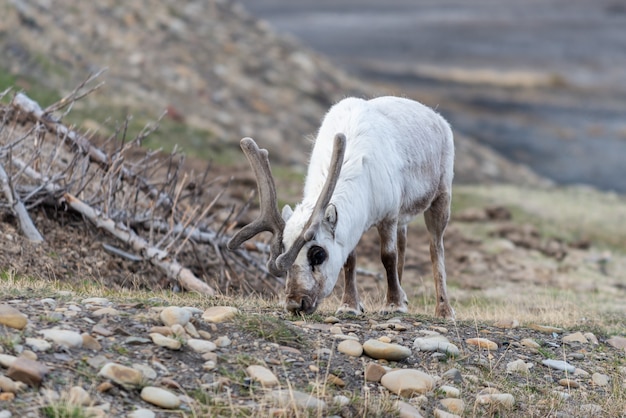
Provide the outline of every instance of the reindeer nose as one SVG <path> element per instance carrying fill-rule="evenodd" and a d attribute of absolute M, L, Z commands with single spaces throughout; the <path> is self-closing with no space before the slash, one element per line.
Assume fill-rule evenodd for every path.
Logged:
<path fill-rule="evenodd" d="M 306 296 L 288 296 L 286 302 L 286 308 L 290 313 L 297 314 L 302 313 L 309 314 L 315 311 L 316 307 L 312 302 L 310 298 Z"/>

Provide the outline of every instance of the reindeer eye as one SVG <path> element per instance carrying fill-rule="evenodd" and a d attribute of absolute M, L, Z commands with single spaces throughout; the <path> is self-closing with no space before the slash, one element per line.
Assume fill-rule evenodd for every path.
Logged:
<path fill-rule="evenodd" d="M 327 257 L 327 253 L 322 247 L 318 246 L 312 246 L 308 251 L 307 255 L 310 265 L 314 267 L 321 264 L 325 261 Z"/>

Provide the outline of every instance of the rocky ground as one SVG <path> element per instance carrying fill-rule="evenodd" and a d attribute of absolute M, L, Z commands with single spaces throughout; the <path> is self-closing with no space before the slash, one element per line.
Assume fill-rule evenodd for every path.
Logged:
<path fill-rule="evenodd" d="M 490 325 L 479 322 L 444 322 L 420 315 L 349 317 L 339 318 L 326 314 L 304 318 L 290 317 L 259 302 L 189 298 L 190 306 L 172 306 L 163 297 L 128 298 L 86 297 L 76 292 L 34 286 L 29 296 L 17 290 L 3 297 L 0 306 L 1 340 L 0 417 L 169 416 L 176 410 L 183 416 L 389 416 L 420 417 L 496 416 L 615 417 L 624 415 L 626 372 L 624 364 L 626 337 L 609 337 L 591 328 L 568 330 L 536 323 L 522 325 L 514 318 L 505 318 Z M 5 277 L 2 284 L 16 284 Z"/>

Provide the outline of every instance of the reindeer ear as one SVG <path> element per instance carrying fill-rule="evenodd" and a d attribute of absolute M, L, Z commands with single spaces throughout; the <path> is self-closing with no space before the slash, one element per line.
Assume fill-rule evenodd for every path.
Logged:
<path fill-rule="evenodd" d="M 285 205 L 282 210 L 282 217 L 285 222 L 292 216 L 293 212 L 292 208 L 288 205 Z"/>
<path fill-rule="evenodd" d="M 324 219 L 325 222 L 329 227 L 334 236 L 335 229 L 337 222 L 338 219 L 337 210 L 334 204 L 329 204 L 325 210 Z"/>

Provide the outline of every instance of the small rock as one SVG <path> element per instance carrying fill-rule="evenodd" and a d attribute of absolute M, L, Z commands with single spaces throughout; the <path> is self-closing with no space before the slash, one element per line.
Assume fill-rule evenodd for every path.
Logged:
<path fill-rule="evenodd" d="M 105 393 L 113 388 L 114 386 L 110 381 L 107 381 L 103 382 L 96 387 L 96 391 L 97 391 L 100 393 Z"/>
<path fill-rule="evenodd" d="M 626 351 L 626 337 L 617 336 L 613 336 L 607 340 L 607 343 L 615 348 L 620 349 L 622 349 Z"/>
<path fill-rule="evenodd" d="M 565 343 L 587 343 L 589 342 L 586 337 L 581 333 L 583 332 L 576 332 L 562 337 L 562 341 Z"/>
<path fill-rule="evenodd" d="M 0 354 L 0 365 L 4 368 L 9 368 L 17 358 L 16 356 L 4 354 Z"/>
<path fill-rule="evenodd" d="M 42 330 L 38 332 L 43 334 L 44 338 L 52 341 L 56 344 L 68 348 L 78 348 L 82 347 L 83 340 L 81 335 L 77 332 L 69 330 L 65 330 L 57 329 L 53 328 L 53 329 Z"/>
<path fill-rule="evenodd" d="M 165 389 L 160 388 L 152 386 L 147 386 L 142 389 L 140 396 L 144 401 L 165 409 L 174 409 L 180 406 L 181 402 L 177 395 Z"/>
<path fill-rule="evenodd" d="M 98 309 L 92 312 L 92 315 L 96 317 L 113 316 L 119 316 L 120 312 L 116 309 L 111 307 L 103 307 L 105 308 Z"/>
<path fill-rule="evenodd" d="M 434 418 L 461 418 L 460 416 L 437 408 L 433 409 L 433 414 Z"/>
<path fill-rule="evenodd" d="M 17 382 L 3 375 L 0 375 L 0 392 L 5 392 L 16 393 L 24 386 L 24 382 Z"/>
<path fill-rule="evenodd" d="M 19 356 L 11 365 L 5 375 L 13 380 L 22 382 L 34 387 L 39 387 L 45 376 L 49 373 L 49 369 L 43 364 L 37 361 L 27 359 Z"/>
<path fill-rule="evenodd" d="M 527 327 L 529 328 L 540 332 L 549 334 L 556 333 L 558 334 L 563 332 L 563 329 L 561 328 L 550 326 L 536 324 L 532 324 Z"/>
<path fill-rule="evenodd" d="M 452 386 L 447 385 L 443 385 L 437 390 L 439 391 L 449 398 L 459 398 L 460 396 L 460 391 L 459 389 Z"/>
<path fill-rule="evenodd" d="M 145 380 L 152 380 L 156 379 L 157 375 L 157 372 L 152 368 L 146 365 L 138 363 L 134 363 L 133 365 L 132 363 L 132 368 L 139 371 L 142 375 Z"/>
<path fill-rule="evenodd" d="M 541 347 L 541 345 L 534 340 L 530 338 L 525 338 L 520 341 L 520 343 L 521 345 L 532 349 L 537 349 Z"/>
<path fill-rule="evenodd" d="M 126 416 L 129 418 L 155 418 L 156 414 L 152 411 L 148 409 L 138 409 L 134 411 L 133 411 Z"/>
<path fill-rule="evenodd" d="M 417 408 L 406 402 L 399 400 L 394 403 L 394 405 L 398 412 L 400 418 L 423 418 L 423 416 Z"/>
<path fill-rule="evenodd" d="M 98 375 L 108 379 L 122 386 L 139 386 L 143 381 L 143 375 L 140 371 L 133 368 L 114 363 L 106 363 L 98 373 Z"/>
<path fill-rule="evenodd" d="M 506 368 L 507 373 L 518 373 L 527 374 L 533 366 L 533 363 L 527 363 L 523 360 L 520 359 L 507 363 Z"/>
<path fill-rule="evenodd" d="M 400 361 L 407 358 L 411 355 L 411 351 L 409 348 L 393 343 L 385 343 L 374 339 L 370 339 L 363 344 L 363 351 L 369 356 L 376 359 L 383 359 L 391 361 Z"/>
<path fill-rule="evenodd" d="M 367 364 L 365 370 L 365 374 L 364 376 L 366 381 L 375 382 L 380 382 L 381 378 L 388 372 L 384 367 L 379 364 L 372 362 Z"/>
<path fill-rule="evenodd" d="M 591 375 L 586 371 L 585 370 L 577 367 L 573 374 L 574 376 L 581 377 L 587 377 Z"/>
<path fill-rule="evenodd" d="M 198 339 L 202 338 L 193 324 L 194 323 L 189 322 L 185 325 L 184 326 L 184 331 L 190 336 L 194 338 Z"/>
<path fill-rule="evenodd" d="M 608 376 L 604 374 L 598 373 L 597 372 L 592 374 L 592 383 L 597 386 L 604 386 L 608 385 L 610 380 Z"/>
<path fill-rule="evenodd" d="M 419 337 L 414 340 L 413 344 L 413 348 L 417 350 L 429 352 L 434 351 L 440 352 L 448 355 L 456 357 L 460 355 L 460 351 L 457 346 L 449 342 L 447 338 L 441 335 L 436 335 L 429 337 Z"/>
<path fill-rule="evenodd" d="M 386 373 L 381 379 L 381 384 L 393 393 L 405 397 L 409 397 L 415 394 L 420 394 L 428 392 L 433 388 L 435 381 L 430 375 L 414 369 L 398 369 Z"/>
<path fill-rule="evenodd" d="M 38 352 L 44 352 L 52 348 L 52 344 L 44 339 L 27 337 L 25 340 L 25 345 L 31 348 L 33 351 Z"/>
<path fill-rule="evenodd" d="M 82 300 L 81 303 L 84 305 L 90 305 L 107 306 L 111 304 L 111 303 L 108 299 L 104 298 L 96 297 L 90 297 L 92 298 L 87 298 Z"/>
<path fill-rule="evenodd" d="M 327 406 L 325 402 L 311 395 L 295 390 L 274 390 L 268 394 L 268 398 L 272 400 L 282 407 L 288 407 L 290 406 L 298 408 L 303 408 L 321 411 L 325 410 Z"/>
<path fill-rule="evenodd" d="M 81 334 L 82 342 L 82 347 L 93 351 L 99 351 L 102 349 L 101 345 L 95 338 L 90 335 L 86 333 L 82 333 L 84 334 Z"/>
<path fill-rule="evenodd" d="M 216 306 L 207 309 L 202 315 L 202 319 L 207 322 L 215 323 L 219 323 L 223 322 L 228 321 L 235 317 L 239 312 L 238 308 L 227 306 Z"/>
<path fill-rule="evenodd" d="M 326 379 L 326 382 L 334 385 L 339 387 L 343 387 L 345 386 L 345 382 L 340 378 L 337 376 L 333 374 L 329 374 Z"/>
<path fill-rule="evenodd" d="M 337 395 L 333 397 L 333 404 L 334 404 L 341 407 L 346 406 L 350 404 L 350 400 L 348 397 L 341 395 Z"/>
<path fill-rule="evenodd" d="M 543 360 L 542 359 L 542 364 L 550 368 L 563 371 L 567 371 L 569 373 L 573 373 L 576 369 L 576 367 L 571 365 L 565 361 L 560 360 L 547 359 Z"/>
<path fill-rule="evenodd" d="M 246 368 L 246 373 L 251 379 L 260 383 L 262 387 L 267 388 L 276 386 L 279 384 L 279 380 L 272 371 L 263 366 L 257 365 L 251 365 Z"/>
<path fill-rule="evenodd" d="M 465 407 L 465 403 L 462 399 L 452 398 L 446 398 L 441 400 L 440 401 L 441 405 L 448 411 L 454 414 L 461 415 L 464 411 Z"/>
<path fill-rule="evenodd" d="M 478 337 L 476 338 L 472 338 L 466 339 L 466 343 L 472 345 L 478 346 L 479 348 L 483 348 L 488 350 L 491 351 L 496 351 L 498 348 L 498 344 L 486 338 L 482 338 Z"/>
<path fill-rule="evenodd" d="M 455 368 L 451 368 L 444 373 L 442 375 L 442 379 L 450 380 L 454 382 L 455 383 L 460 384 L 464 381 L 462 375 L 459 370 Z"/>
<path fill-rule="evenodd" d="M 217 348 L 216 344 L 210 341 L 199 339 L 189 339 L 186 344 L 194 351 L 202 354 L 208 352 L 214 352 Z"/>
<path fill-rule="evenodd" d="M 340 321 L 337 317 L 333 316 L 325 317 L 323 322 L 329 324 L 335 324 L 340 322 Z"/>
<path fill-rule="evenodd" d="M 595 345 L 598 345 L 599 343 L 599 342 L 596 336 L 592 332 L 588 332 L 583 334 L 586 339 L 590 342 Z"/>
<path fill-rule="evenodd" d="M 86 406 L 92 403 L 91 397 L 86 390 L 79 386 L 73 386 L 69 392 L 69 403 L 74 404 L 72 405 Z"/>
<path fill-rule="evenodd" d="M 164 325 L 169 326 L 176 324 L 178 324 L 184 327 L 191 319 L 191 311 L 179 307 L 173 306 L 169 306 L 171 307 L 167 307 L 160 312 L 160 318 Z"/>
<path fill-rule="evenodd" d="M 514 406 L 515 402 L 513 395 L 506 393 L 497 393 L 493 394 L 485 394 L 477 396 L 476 401 L 478 404 L 485 405 L 501 406 L 509 409 Z"/>
<path fill-rule="evenodd" d="M 219 336 L 215 341 L 215 345 L 220 348 L 225 348 L 231 345 L 231 339 L 227 336 Z"/>
<path fill-rule="evenodd" d="M 174 350 L 178 350 L 183 346 L 180 340 L 164 336 L 158 333 L 151 333 L 149 335 L 153 342 L 155 344 L 159 346 Z"/>
<path fill-rule="evenodd" d="M 337 345 L 337 350 L 342 353 L 351 356 L 356 357 L 360 357 L 364 351 L 362 345 L 357 341 L 350 339 L 346 339 L 348 340 L 344 340 Z"/>
<path fill-rule="evenodd" d="M 577 381 L 571 379 L 563 378 L 558 381 L 559 385 L 567 388 L 574 389 L 579 387 L 579 385 Z"/>
<path fill-rule="evenodd" d="M 21 330 L 25 328 L 28 322 L 28 317 L 22 313 L 18 310 L 9 305 L 4 304 L 0 304 L 0 325 L 4 325 L 8 327 Z"/>

